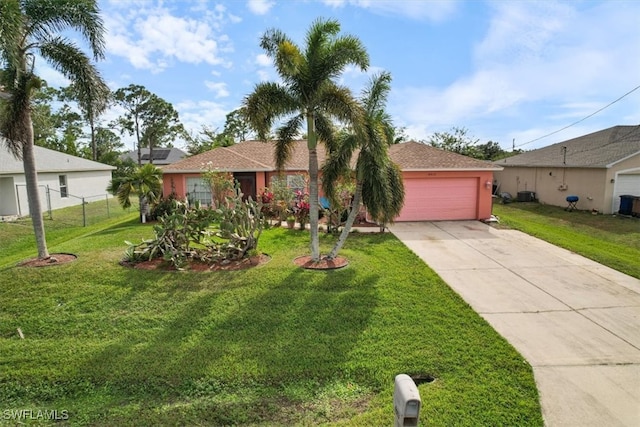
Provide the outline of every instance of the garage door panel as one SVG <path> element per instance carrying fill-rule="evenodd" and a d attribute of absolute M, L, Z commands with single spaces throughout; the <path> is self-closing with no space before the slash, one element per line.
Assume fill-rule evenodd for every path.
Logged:
<path fill-rule="evenodd" d="M 447 220 L 477 219 L 478 178 L 430 178 L 428 179 L 405 179 L 405 205 L 397 221 Z"/>
<path fill-rule="evenodd" d="M 620 195 L 629 195 L 640 196 L 640 174 L 619 174 L 617 177 L 613 197 L 613 213 L 617 213 L 619 211 L 620 203 Z"/>

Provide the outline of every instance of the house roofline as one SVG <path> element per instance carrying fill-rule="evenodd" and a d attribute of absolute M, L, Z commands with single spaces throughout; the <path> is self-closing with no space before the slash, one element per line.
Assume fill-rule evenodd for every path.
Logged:
<path fill-rule="evenodd" d="M 575 168 L 590 169 L 605 169 L 609 167 L 608 165 L 589 165 L 591 166 L 583 165 L 556 164 L 527 165 L 529 164 L 504 164 L 502 168 L 524 167 L 529 168 L 571 168 L 571 169 Z"/>
<path fill-rule="evenodd" d="M 640 151 L 635 152 L 623 158 L 617 160 L 605 166 L 606 168 L 610 168 L 616 165 L 617 164 L 635 156 L 640 155 Z"/>
<path fill-rule="evenodd" d="M 495 171 L 500 171 L 504 169 L 501 167 L 491 167 L 489 168 L 405 168 L 400 170 L 403 172 L 429 172 L 433 171 L 444 172 L 448 171 L 457 172 L 463 171 L 470 172 Z"/>
<path fill-rule="evenodd" d="M 232 172 L 230 173 L 239 172 L 280 172 L 276 169 L 254 169 L 256 168 L 248 169 L 240 169 L 232 168 L 234 169 L 224 168 L 216 168 L 212 171 L 227 172 Z M 198 174 L 202 173 L 206 171 L 206 169 L 178 169 L 180 170 L 162 168 L 163 174 Z M 285 168 L 280 171 L 285 172 L 308 172 L 308 170 L 299 168 Z"/>

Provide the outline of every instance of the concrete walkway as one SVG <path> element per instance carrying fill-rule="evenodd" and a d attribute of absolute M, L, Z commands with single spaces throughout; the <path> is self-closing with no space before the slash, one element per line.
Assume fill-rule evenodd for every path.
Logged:
<path fill-rule="evenodd" d="M 640 281 L 578 255 L 517 231 L 497 229 L 476 221 L 426 223 L 398 223 L 390 227 L 391 231 L 424 261 L 522 354 L 532 366 L 539 391 L 544 420 L 547 426 L 640 426 Z"/>

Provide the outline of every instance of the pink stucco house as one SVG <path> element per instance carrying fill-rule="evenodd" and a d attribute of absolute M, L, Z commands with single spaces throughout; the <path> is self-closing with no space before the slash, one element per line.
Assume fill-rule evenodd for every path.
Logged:
<path fill-rule="evenodd" d="M 451 220 L 486 219 L 491 217 L 493 172 L 501 170 L 499 166 L 415 142 L 407 142 L 390 146 L 389 156 L 403 171 L 405 190 L 405 206 L 395 221 Z M 260 141 L 245 141 L 230 147 L 220 147 L 201 154 L 184 159 L 163 168 L 163 182 L 165 195 L 173 192 L 182 197 L 202 198 L 204 202 L 208 196 L 208 192 L 201 179 L 201 172 L 207 168 L 231 172 L 242 188 L 243 193 L 254 197 L 271 182 L 271 178 L 278 175 L 274 160 L 274 144 Z M 288 176 L 291 186 L 299 186 L 299 176 L 307 172 L 308 154 L 305 141 L 296 141 L 289 161 L 282 172 Z M 320 165 L 324 161 L 325 153 L 321 144 L 318 151 Z"/>

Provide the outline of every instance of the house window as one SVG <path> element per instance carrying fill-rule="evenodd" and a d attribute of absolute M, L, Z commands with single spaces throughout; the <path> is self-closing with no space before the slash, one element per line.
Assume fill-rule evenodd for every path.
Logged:
<path fill-rule="evenodd" d="M 295 191 L 298 190 L 303 192 L 306 190 L 306 186 L 305 177 L 302 175 L 288 175 L 287 178 L 287 186 L 291 189 Z"/>
<path fill-rule="evenodd" d="M 201 177 L 197 177 L 186 178 L 187 192 L 186 196 L 189 203 L 193 203 L 198 200 L 202 206 L 210 206 L 212 203 L 212 199 L 211 190 L 208 184 L 207 185 Z"/>
<path fill-rule="evenodd" d="M 66 198 L 68 197 L 67 176 L 65 175 L 59 175 L 59 186 L 60 194 L 61 198 Z"/>

